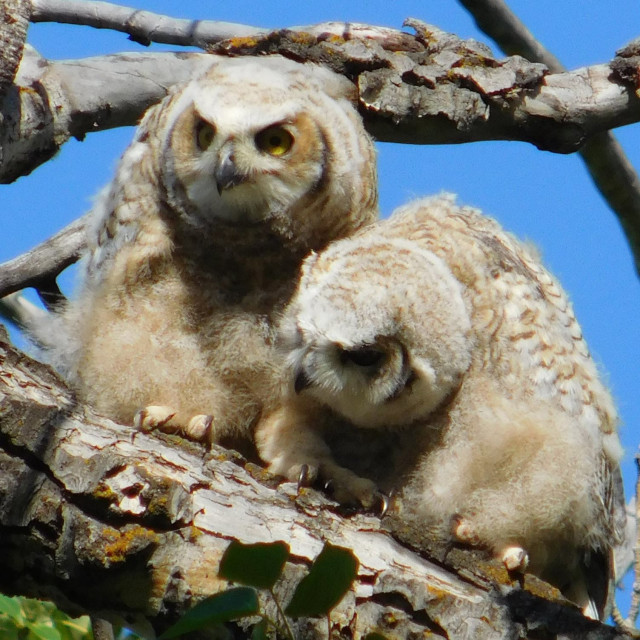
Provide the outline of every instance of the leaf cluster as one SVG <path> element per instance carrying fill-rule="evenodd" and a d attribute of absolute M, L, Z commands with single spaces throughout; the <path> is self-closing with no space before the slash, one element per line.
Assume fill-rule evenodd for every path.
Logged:
<path fill-rule="evenodd" d="M 326 543 L 302 580 L 298 583 L 288 604 L 283 608 L 274 591 L 274 586 L 281 576 L 286 563 L 290 556 L 289 545 L 283 542 L 248 544 L 232 541 L 226 550 L 220 563 L 219 576 L 232 583 L 240 585 L 207 598 L 188 611 L 179 621 L 160 636 L 160 640 L 169 640 L 187 633 L 242 618 L 259 617 L 259 622 L 253 627 L 252 640 L 261 640 L 275 636 L 293 640 L 294 636 L 288 619 L 327 617 L 348 591 L 357 575 L 358 561 L 350 550 Z M 261 611 L 257 589 L 268 591 L 277 606 L 279 620 L 271 620 Z"/>
<path fill-rule="evenodd" d="M 55 607 L 53 603 L 18 597 L 13 598 L 0 594 L 0 637 L 4 640 L 88 640 L 92 638 L 90 619 L 87 615 L 77 619 L 73 619 Z"/>

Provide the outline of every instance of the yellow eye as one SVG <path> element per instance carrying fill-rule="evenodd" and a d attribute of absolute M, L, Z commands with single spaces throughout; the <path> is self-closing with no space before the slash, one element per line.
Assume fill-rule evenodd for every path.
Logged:
<path fill-rule="evenodd" d="M 256 145 L 260 150 L 273 156 L 282 156 L 290 150 L 293 144 L 294 140 L 293 136 L 283 126 L 271 126 L 258 133 L 256 137 Z"/>
<path fill-rule="evenodd" d="M 196 141 L 198 148 L 202 151 L 206 150 L 211 144 L 215 135 L 215 130 L 214 126 L 204 120 L 200 120 L 196 126 Z"/>

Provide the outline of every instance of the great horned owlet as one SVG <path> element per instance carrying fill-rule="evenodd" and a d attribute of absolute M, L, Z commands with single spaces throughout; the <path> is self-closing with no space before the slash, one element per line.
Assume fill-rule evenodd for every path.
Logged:
<path fill-rule="evenodd" d="M 197 438 L 209 431 L 216 442 L 249 438 L 256 421 L 276 404 L 281 386 L 281 362 L 273 347 L 274 321 L 295 290 L 303 257 L 373 221 L 377 216 L 375 149 L 354 106 L 355 90 L 351 82 L 318 65 L 297 63 L 278 56 L 256 58 L 217 59 L 206 73 L 177 89 L 146 113 L 111 182 L 95 206 L 81 291 L 59 314 L 51 357 L 75 387 L 81 399 L 115 420 L 130 424 L 136 415 L 144 427 L 187 428 Z"/>
<path fill-rule="evenodd" d="M 377 489 L 398 492 L 403 518 L 419 522 L 440 536 L 490 549 L 512 570 L 528 569 L 556 586 L 593 616 L 602 614 L 609 587 L 612 547 L 621 534 L 625 514 L 618 463 L 620 453 L 615 406 L 597 371 L 565 293 L 532 251 L 475 209 L 455 205 L 452 197 L 444 196 L 411 203 L 390 217 L 306 259 L 299 288 L 281 323 L 282 344 L 288 349 L 291 395 L 288 404 L 261 425 L 257 435 L 258 449 L 273 471 L 295 480 L 302 470 L 330 482 L 338 499 L 372 505 Z M 333 443 L 337 429 L 360 432 L 360 447 L 347 454 Z M 387 443 L 386 457 L 376 463 L 372 451 L 377 438 Z"/>

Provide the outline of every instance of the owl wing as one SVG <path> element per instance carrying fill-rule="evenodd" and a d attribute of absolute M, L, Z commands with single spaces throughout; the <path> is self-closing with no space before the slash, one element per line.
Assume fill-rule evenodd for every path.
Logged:
<path fill-rule="evenodd" d="M 87 287 L 94 287 L 101 283 L 114 259 L 124 246 L 135 243 L 140 231 L 142 218 L 147 217 L 157 208 L 156 193 L 159 187 L 155 183 L 151 184 L 149 178 L 154 173 L 150 165 L 153 161 L 154 145 L 157 141 L 152 132 L 161 127 L 166 99 L 148 110 L 138 128 L 133 141 L 125 151 L 118 165 L 117 173 L 111 182 L 100 191 L 96 198 L 87 232 L 87 251 L 85 265 L 85 279 Z"/>
<path fill-rule="evenodd" d="M 612 547 L 603 549 L 590 549 L 585 552 L 582 570 L 584 585 L 589 598 L 591 617 L 603 620 L 607 619 L 610 614 L 614 602 L 615 586 L 617 579 L 621 577 L 615 575 L 616 564 L 615 560 L 616 550 L 622 547 L 625 543 L 625 534 L 627 517 L 621 471 L 619 465 L 612 463 L 609 458 L 603 456 L 599 475 L 604 488 L 604 496 L 603 500 L 604 516 L 610 519 Z"/>

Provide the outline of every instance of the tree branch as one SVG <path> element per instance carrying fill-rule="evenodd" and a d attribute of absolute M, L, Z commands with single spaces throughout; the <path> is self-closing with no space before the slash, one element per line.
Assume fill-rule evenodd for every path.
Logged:
<path fill-rule="evenodd" d="M 28 173 L 54 155 L 71 136 L 81 139 L 89 132 L 127 125 L 134 125 L 147 108 L 162 99 L 174 84 L 204 70 L 213 60 L 204 54 L 175 53 L 126 55 L 122 54 L 71 61 L 50 63 L 41 57 L 32 48 L 27 47 L 15 84 L 8 92 L 0 108 L 5 123 L 0 132 L 0 182 L 8 183 Z"/>
<path fill-rule="evenodd" d="M 105 2 L 90 0 L 32 0 L 31 22 L 53 22 L 89 26 L 101 29 L 109 29 L 129 34 L 129 39 L 146 46 L 153 42 L 184 46 L 193 46 L 203 48 L 210 44 L 238 36 L 249 36 L 264 33 L 262 29 L 240 24 L 216 21 L 180 19 Z"/>
<path fill-rule="evenodd" d="M 438 144 L 500 139 L 528 141 L 544 149 L 562 153 L 575 151 L 590 137 L 604 130 L 640 120 L 640 102 L 635 94 L 632 79 L 612 79 L 611 65 L 598 65 L 568 73 L 548 75 L 546 68 L 515 57 L 495 61 L 487 48 L 414 21 L 418 36 L 372 27 L 351 30 L 348 40 L 281 30 L 260 38 L 235 39 L 217 46 L 216 52 L 230 55 L 278 53 L 297 59 L 325 63 L 354 80 L 359 87 L 361 109 L 369 130 L 380 140 L 418 144 Z M 17 85 L 1 107 L 8 126 L 0 133 L 0 145 L 4 152 L 0 180 L 8 183 L 46 161 L 71 135 L 81 139 L 88 132 L 135 123 L 146 108 L 163 97 L 171 85 L 194 76 L 215 59 L 203 54 L 124 54 L 64 62 L 45 62 L 31 50 L 17 78 Z M 338 31 L 346 26 L 341 23 L 333 25 Z"/>
<path fill-rule="evenodd" d="M 634 258 L 636 272 L 640 275 L 640 179 L 614 135 L 607 131 L 602 131 L 589 138 L 579 152 L 597 188 L 617 216 L 625 234 Z M 542 46 L 502 0 L 460 0 L 461 4 L 473 15 L 479 28 L 496 42 L 504 52 L 510 55 L 520 54 L 532 62 L 544 63 L 553 73 L 563 73 L 565 68 L 559 60 Z"/>
<path fill-rule="evenodd" d="M 1 98 L 13 82 L 21 59 L 29 21 L 29 3 L 22 0 L 4 0 L 0 5 L 0 49 L 3 59 L 0 68 L 0 96 Z"/>
<path fill-rule="evenodd" d="M 228 586 L 217 575 L 218 563 L 230 539 L 251 542 L 287 541 L 295 560 L 287 564 L 283 579 L 275 587 L 284 602 L 326 540 L 353 550 L 360 562 L 359 575 L 350 593 L 330 616 L 335 633 L 360 635 L 376 629 L 390 638 L 406 638 L 411 634 L 460 639 L 525 638 L 531 629 L 549 638 L 621 639 L 627 637 L 619 631 L 584 618 L 575 608 L 564 603 L 554 589 L 527 575 L 521 588 L 499 567 L 479 560 L 476 553 L 455 550 L 448 556 L 456 570 L 425 558 L 401 545 L 386 533 L 379 519 L 364 515 L 341 516 L 333 504 L 311 489 L 297 495 L 291 483 L 276 486 L 263 470 L 218 447 L 205 455 L 200 447 L 172 437 L 141 433 L 99 417 L 77 403 L 50 369 L 13 349 L 0 331 L 0 458 L 3 471 L 0 478 L 0 591 L 50 599 L 71 613 L 88 611 L 148 631 L 151 624 L 158 632 L 201 598 Z M 293 629 L 301 638 L 318 638 L 326 636 L 325 621 L 300 620 Z M 269 614 L 270 599 L 262 600 Z"/>
<path fill-rule="evenodd" d="M 55 280 L 59 273 L 79 259 L 82 250 L 85 245 L 85 228 L 90 215 L 86 215 L 72 223 L 40 245 L 16 258 L 0 265 L 0 298 L 28 287 L 33 287 L 37 290 L 46 289 Z"/>

